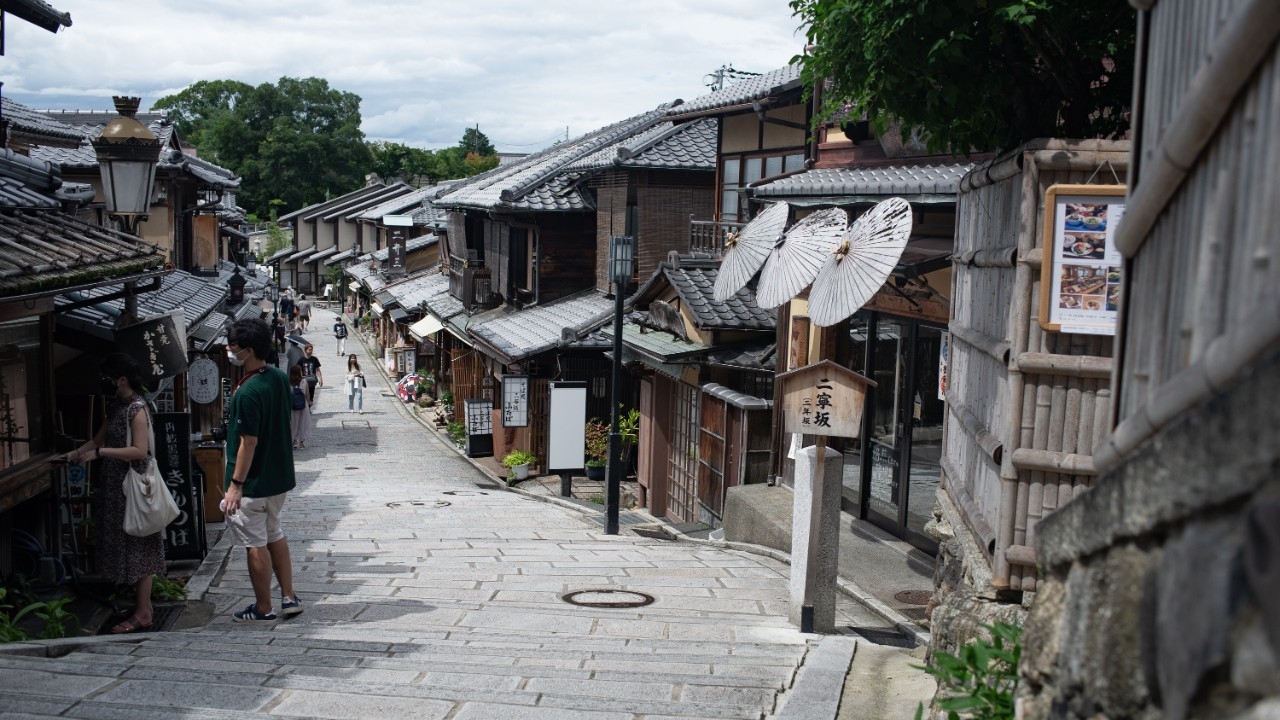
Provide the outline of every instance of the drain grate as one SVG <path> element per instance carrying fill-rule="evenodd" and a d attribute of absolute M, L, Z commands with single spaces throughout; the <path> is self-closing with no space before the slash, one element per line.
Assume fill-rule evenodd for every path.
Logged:
<path fill-rule="evenodd" d="M 151 629 L 137 632 L 161 632 L 170 630 L 177 620 L 186 605 L 169 605 L 153 604 L 153 621 Z M 119 624 L 124 618 L 108 618 L 97 632 L 96 635 L 110 635 L 113 627 Z"/>
<path fill-rule="evenodd" d="M 572 605 L 583 607 L 610 608 L 632 608 L 646 606 L 655 602 L 655 598 L 649 594 L 637 591 L 608 589 L 585 589 L 567 593 L 560 597 L 563 601 Z"/>
<path fill-rule="evenodd" d="M 453 490 L 451 491 L 443 491 L 442 494 L 454 496 L 488 495 L 488 492 L 476 490 Z"/>
<path fill-rule="evenodd" d="M 858 635 L 875 644 L 910 649 L 914 649 L 917 645 L 913 638 L 903 633 L 896 631 L 854 626 L 849 626 L 849 629 Z"/>
<path fill-rule="evenodd" d="M 437 509 L 447 507 L 452 504 L 447 501 L 423 501 L 416 500 L 412 501 L 397 501 L 385 503 L 388 508 L 394 508 L 409 507 L 416 508 Z"/>
<path fill-rule="evenodd" d="M 894 596 L 896 601 L 906 604 L 924 606 L 932 598 L 933 592 L 928 590 L 908 590 L 897 592 Z"/>

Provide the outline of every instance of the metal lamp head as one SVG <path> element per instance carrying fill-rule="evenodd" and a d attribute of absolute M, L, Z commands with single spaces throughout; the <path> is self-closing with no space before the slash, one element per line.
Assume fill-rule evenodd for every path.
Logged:
<path fill-rule="evenodd" d="M 121 116 L 111 120 L 92 141 L 101 174 L 108 214 L 124 216 L 148 214 L 161 142 L 155 134 L 134 117 L 139 107 L 140 97 L 114 97 L 115 106 Z"/>
<path fill-rule="evenodd" d="M 621 285 L 629 283 L 631 279 L 635 252 L 635 239 L 630 236 L 613 236 L 610 240 L 610 276 L 611 282 Z"/>

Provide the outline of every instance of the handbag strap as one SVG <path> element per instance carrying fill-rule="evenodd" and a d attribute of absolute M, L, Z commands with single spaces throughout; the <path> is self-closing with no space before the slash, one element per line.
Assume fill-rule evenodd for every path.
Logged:
<path fill-rule="evenodd" d="M 154 436 L 154 432 L 149 411 L 144 400 L 140 412 L 145 414 L 148 426 L 148 439 L 149 443 L 145 459 L 149 460 L 153 458 Z M 131 419 L 126 416 L 126 447 L 132 447 L 132 427 Z"/>

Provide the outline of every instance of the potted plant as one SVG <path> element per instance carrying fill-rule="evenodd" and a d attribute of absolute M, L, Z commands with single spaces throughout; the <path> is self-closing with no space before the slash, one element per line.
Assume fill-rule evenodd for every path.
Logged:
<path fill-rule="evenodd" d="M 599 419 L 593 419 L 586 424 L 585 433 L 585 451 L 586 455 L 585 468 L 588 479 L 595 480 L 603 480 L 607 463 L 609 427 Z"/>
<path fill-rule="evenodd" d="M 622 463 L 624 468 L 629 468 L 634 451 L 638 442 L 639 416 L 638 409 L 633 408 L 628 411 L 623 412 L 620 405 L 619 412 L 619 431 L 621 446 Z"/>
<path fill-rule="evenodd" d="M 529 472 L 529 466 L 536 462 L 537 458 L 530 453 L 522 450 L 516 449 L 508 453 L 502 460 L 502 465 L 510 470 L 513 479 L 517 481 L 527 479 Z"/>
<path fill-rule="evenodd" d="M 446 419 L 449 422 L 453 422 L 454 412 L 454 395 L 451 391 L 447 391 L 439 395 L 439 402 L 443 407 Z"/>

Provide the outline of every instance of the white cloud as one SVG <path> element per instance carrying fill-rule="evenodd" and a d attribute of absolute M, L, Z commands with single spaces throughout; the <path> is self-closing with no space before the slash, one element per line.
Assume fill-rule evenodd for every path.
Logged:
<path fill-rule="evenodd" d="M 175 0 L 138 0 L 125 4 L 88 0 L 52 0 L 53 6 L 72 15 L 74 25 L 54 35 L 17 20 L 6 23 L 6 48 L 0 71 L 4 95 L 37 108 L 110 108 L 110 94 L 141 94 L 144 105 L 200 80 L 234 79 L 253 84 L 277 81 L 281 76 L 326 78 L 332 87 L 362 96 L 363 129 L 370 139 L 389 139 L 427 148 L 453 145 L 476 122 L 500 150 L 532 151 L 565 134 L 578 135 L 679 98 L 687 100 L 707 92 L 702 78 L 723 64 L 761 73 L 784 65 L 804 44 L 785 0 L 601 2 L 597 0 L 550 0 L 539 5 L 505 0 L 483 1 L 333 0 L 197 3 Z"/>

